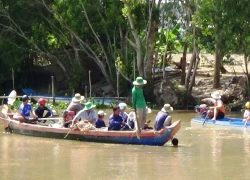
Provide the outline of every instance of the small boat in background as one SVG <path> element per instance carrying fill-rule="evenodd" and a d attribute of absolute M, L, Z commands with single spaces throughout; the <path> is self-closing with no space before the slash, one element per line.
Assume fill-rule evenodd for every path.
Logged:
<path fill-rule="evenodd" d="M 174 137 L 180 128 L 181 126 L 181 121 L 179 120 L 172 123 L 172 125 L 162 129 L 159 131 L 149 130 L 141 131 L 139 134 L 140 138 L 138 138 L 135 131 L 108 131 L 106 127 L 105 129 L 99 128 L 95 128 L 92 130 L 81 131 L 78 129 L 72 129 L 59 126 L 48 125 L 44 125 L 40 123 L 38 124 L 21 123 L 18 121 L 11 118 L 11 112 L 6 105 L 2 105 L 4 106 L 0 106 L 0 118 L 4 124 L 4 128 L 9 130 L 11 133 L 37 137 L 56 138 L 61 139 L 76 140 L 92 142 L 110 143 L 125 144 L 145 145 L 156 146 L 162 146 L 171 139 L 174 145 L 174 141 L 178 140 Z"/>
<path fill-rule="evenodd" d="M 238 127 L 242 127 L 240 128 L 244 127 L 249 128 L 250 126 L 250 122 L 246 124 L 246 125 L 245 127 L 245 123 L 244 123 L 242 118 L 239 118 L 227 117 L 217 120 L 212 120 L 207 118 L 201 117 L 195 117 L 197 118 L 192 118 L 191 121 L 192 123 L 208 125 L 221 126 Z"/>

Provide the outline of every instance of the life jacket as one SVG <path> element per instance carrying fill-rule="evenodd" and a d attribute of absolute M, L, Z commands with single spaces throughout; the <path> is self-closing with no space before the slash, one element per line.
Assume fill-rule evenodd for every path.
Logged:
<path fill-rule="evenodd" d="M 75 115 L 75 111 L 68 111 L 65 118 L 65 122 L 72 120 L 73 120 L 73 119 Z"/>
<path fill-rule="evenodd" d="M 226 113 L 224 104 L 223 103 L 222 101 L 222 106 L 219 108 L 217 109 L 219 110 L 225 114 Z M 217 99 L 215 103 L 214 102 L 214 107 L 217 106 L 218 106 L 218 104 Z"/>

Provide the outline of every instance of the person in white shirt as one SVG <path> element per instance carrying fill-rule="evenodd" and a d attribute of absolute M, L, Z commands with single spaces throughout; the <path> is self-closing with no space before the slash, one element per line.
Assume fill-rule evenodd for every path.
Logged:
<path fill-rule="evenodd" d="M 84 106 L 83 110 L 79 111 L 75 116 L 73 120 L 73 122 L 81 120 L 82 121 L 88 122 L 94 125 L 97 118 L 96 112 L 93 108 L 97 105 L 92 104 L 91 102 L 87 102 L 86 104 L 85 102 L 85 108 Z"/>

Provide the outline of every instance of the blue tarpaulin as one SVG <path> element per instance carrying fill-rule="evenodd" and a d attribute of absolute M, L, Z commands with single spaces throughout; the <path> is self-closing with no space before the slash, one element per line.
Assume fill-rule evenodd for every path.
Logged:
<path fill-rule="evenodd" d="M 28 88 L 25 88 L 21 90 L 25 93 L 23 94 L 29 95 L 33 95 L 33 96 L 37 95 L 37 92 L 32 89 Z"/>

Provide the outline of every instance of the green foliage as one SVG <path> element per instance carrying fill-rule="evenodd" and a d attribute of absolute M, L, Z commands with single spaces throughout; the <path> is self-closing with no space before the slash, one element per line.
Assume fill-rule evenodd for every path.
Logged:
<path fill-rule="evenodd" d="M 159 57 L 163 57 L 165 52 L 166 54 L 167 52 L 168 57 L 171 56 L 172 53 L 177 53 L 181 46 L 181 44 L 179 40 L 178 36 L 180 32 L 180 27 L 182 26 L 178 23 L 171 29 L 167 29 L 167 28 L 163 30 L 163 34 L 158 33 L 157 40 L 155 47 L 158 48 L 158 46 L 160 51 L 159 53 Z M 160 58 L 156 63 L 159 65 L 163 64 L 162 63 L 162 58 Z M 160 31 L 162 31 L 161 29 Z M 168 63 L 167 65 L 169 65 Z"/>
<path fill-rule="evenodd" d="M 35 71 L 33 64 L 41 66 L 48 66 L 52 64 L 59 68 L 64 67 L 68 80 L 67 85 L 68 89 L 80 89 L 83 81 L 87 81 L 86 76 L 94 58 L 98 57 L 100 61 L 95 66 L 103 65 L 104 71 L 111 67 L 110 78 L 115 77 L 115 67 L 118 67 L 120 71 L 133 80 L 133 60 L 136 59 L 134 47 L 130 45 L 127 39 L 134 41 L 128 21 L 128 12 L 131 13 L 135 26 L 134 30 L 138 33 L 142 47 L 142 58 L 144 58 L 147 49 L 147 42 L 149 15 L 149 10 L 153 3 L 158 1 L 138 0 L 102 0 L 98 1 L 88 0 L 77 0 L 65 1 L 61 0 L 49 1 L 35 1 L 31 0 L 21 1 L 12 1 L 2 0 L 0 3 L 0 59 L 1 63 L 0 72 L 0 84 L 2 88 L 11 88 L 4 85 L 11 81 L 11 69 L 14 68 L 16 76 L 15 79 L 16 83 L 20 89 L 28 85 L 32 80 L 27 78 L 34 76 Z M 222 54 L 229 54 L 233 52 L 239 53 L 243 53 L 248 57 L 250 53 L 250 37 L 249 33 L 250 25 L 250 19 L 249 2 L 244 0 L 240 1 L 228 0 L 193 0 L 191 1 L 163 1 L 159 9 L 155 5 L 153 10 L 152 19 L 157 24 L 155 28 L 158 30 L 156 40 L 150 44 L 154 46 L 155 53 L 159 49 L 158 57 L 162 57 L 166 51 L 168 57 L 174 52 L 182 51 L 182 44 L 186 43 L 190 45 L 194 38 L 190 29 L 196 27 L 197 42 L 199 49 L 209 52 L 214 52 L 215 48 L 219 48 Z M 185 27 L 186 14 L 187 10 L 195 12 L 191 19 L 191 23 L 190 27 Z M 127 88 L 126 82 L 121 81 L 123 90 Z M 184 36 L 183 29 L 187 28 L 189 31 Z M 58 108 L 64 108 L 64 104 L 58 105 Z M 229 63 L 227 58 L 221 63 Z M 79 57 L 76 57 L 76 49 L 79 53 Z M 104 51 L 108 58 L 103 56 Z M 129 6 L 123 6 L 126 2 Z M 95 37 L 99 37 L 100 43 Z M 163 63 L 159 61 L 158 64 Z"/>

